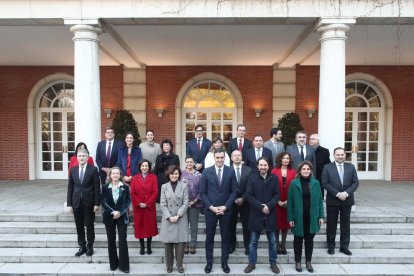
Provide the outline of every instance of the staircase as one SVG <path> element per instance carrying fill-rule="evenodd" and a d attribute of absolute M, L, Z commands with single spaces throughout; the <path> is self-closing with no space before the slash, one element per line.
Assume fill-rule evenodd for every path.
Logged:
<path fill-rule="evenodd" d="M 71 214 L 52 212 L 33 212 L 29 211 L 4 212 L 0 213 L 0 274 L 15 275 L 115 275 L 124 274 L 119 271 L 109 271 L 105 231 L 101 215 L 97 216 L 95 229 L 96 233 L 95 254 L 91 257 L 74 257 L 77 247 L 75 224 Z M 350 257 L 340 253 L 337 246 L 334 256 L 326 254 L 325 227 L 315 237 L 314 252 L 312 261 L 315 271 L 314 275 L 414 275 L 414 218 L 389 209 L 385 211 L 371 210 L 369 206 L 358 206 L 357 211 L 351 214 L 351 240 L 350 249 L 354 254 Z M 153 255 L 139 255 L 139 241 L 133 237 L 133 227 L 131 223 L 128 230 L 128 241 L 131 267 L 130 275 L 168 275 L 165 270 L 163 245 L 157 237 L 153 237 Z M 204 247 L 205 233 L 204 217 L 200 216 L 197 254 L 184 255 L 185 275 L 204 275 L 205 257 Z M 249 261 L 242 247 L 241 225 L 237 228 L 239 245 L 235 253 L 230 255 L 229 264 L 231 271 L 230 275 L 244 275 L 243 270 Z M 295 271 L 292 245 L 293 235 L 288 235 L 288 254 L 277 256 L 282 275 L 295 275 L 308 274 L 307 270 L 301 273 Z M 266 236 L 262 235 L 259 244 L 257 268 L 250 274 L 259 275 L 273 275 L 269 268 Z M 220 234 L 216 238 L 215 256 L 212 274 L 223 275 L 220 265 Z M 162 216 L 158 210 L 158 219 Z M 176 267 L 173 274 L 178 274 Z"/>

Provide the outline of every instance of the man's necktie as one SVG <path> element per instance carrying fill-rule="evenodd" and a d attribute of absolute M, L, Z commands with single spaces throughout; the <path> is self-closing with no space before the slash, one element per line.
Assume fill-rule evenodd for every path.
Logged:
<path fill-rule="evenodd" d="M 237 166 L 236 171 L 237 182 L 240 184 L 240 167 L 238 167 Z"/>
<path fill-rule="evenodd" d="M 198 153 L 200 153 L 201 149 L 201 141 L 199 138 L 197 141 Z"/>
<path fill-rule="evenodd" d="M 239 151 L 242 151 L 243 147 L 242 140 L 241 138 L 239 141 Z"/>
<path fill-rule="evenodd" d="M 256 160 L 258 160 L 261 156 L 260 152 L 262 151 L 258 150 L 256 152 Z"/>
<path fill-rule="evenodd" d="M 301 148 L 300 153 L 302 161 L 306 160 L 305 159 L 304 157 L 303 146 L 299 147 Z"/>
<path fill-rule="evenodd" d="M 222 177 L 221 172 L 221 168 L 219 168 L 218 171 L 217 178 L 219 186 L 221 187 L 221 179 Z"/>
<path fill-rule="evenodd" d="M 343 164 L 338 164 L 339 170 L 339 174 L 342 186 L 343 186 L 343 179 L 344 173 L 343 168 Z"/>
<path fill-rule="evenodd" d="M 84 166 L 81 166 L 80 177 L 79 177 L 81 185 L 83 183 L 84 175 Z"/>
<path fill-rule="evenodd" d="M 106 161 L 107 167 L 110 167 L 111 151 L 111 142 L 108 142 L 108 146 L 106 154 Z"/>

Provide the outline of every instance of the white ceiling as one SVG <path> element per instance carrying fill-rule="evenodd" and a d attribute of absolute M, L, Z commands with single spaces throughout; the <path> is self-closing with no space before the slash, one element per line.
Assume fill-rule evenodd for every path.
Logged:
<path fill-rule="evenodd" d="M 128 67 L 138 67 L 140 62 L 150 66 L 155 65 L 272 65 L 278 61 L 280 67 L 290 67 L 298 63 L 305 65 L 319 65 L 319 34 L 314 31 L 307 32 L 313 21 L 309 20 L 295 25 L 239 25 L 235 24 L 213 25 L 170 25 L 166 24 L 150 25 L 114 25 L 107 23 L 112 31 L 104 32 L 100 37 L 102 48 L 100 58 L 100 65 L 116 65 L 123 64 Z M 73 35 L 67 26 L 0 26 L 0 65 L 73 65 Z M 346 51 L 346 65 L 414 65 L 414 25 L 353 25 L 347 34 Z M 299 39 L 299 44 L 294 44 L 304 31 L 304 39 Z"/>

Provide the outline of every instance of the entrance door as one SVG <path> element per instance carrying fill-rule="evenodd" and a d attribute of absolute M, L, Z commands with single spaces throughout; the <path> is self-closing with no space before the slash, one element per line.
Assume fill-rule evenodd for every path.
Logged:
<path fill-rule="evenodd" d="M 68 177 L 68 166 L 70 158 L 74 153 L 75 149 L 75 137 L 74 130 L 75 128 L 73 102 L 73 84 L 69 83 L 60 82 L 54 84 L 47 88 L 40 98 L 37 119 L 38 124 L 37 139 L 37 177 L 41 179 L 64 179 Z"/>
<path fill-rule="evenodd" d="M 375 90 L 367 84 L 358 82 L 347 83 L 347 95 L 345 121 L 345 150 L 347 154 L 347 161 L 352 163 L 357 168 L 359 179 L 383 179 L 383 117 L 383 111 L 381 107 L 381 101 Z"/>

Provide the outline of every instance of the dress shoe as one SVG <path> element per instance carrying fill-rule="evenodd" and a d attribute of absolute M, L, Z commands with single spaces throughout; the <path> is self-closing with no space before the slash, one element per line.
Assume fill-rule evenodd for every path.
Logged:
<path fill-rule="evenodd" d="M 87 249 L 86 256 L 90 257 L 91 256 L 95 253 L 94 252 L 93 247 L 91 247 Z"/>
<path fill-rule="evenodd" d="M 253 264 L 249 263 L 247 267 L 244 269 L 244 273 L 250 273 L 256 268 L 255 264 Z"/>
<path fill-rule="evenodd" d="M 335 252 L 334 248 L 328 248 L 327 254 L 328 253 L 330 255 L 334 255 L 335 253 Z"/>
<path fill-rule="evenodd" d="M 178 269 L 179 274 L 180 273 L 184 273 L 184 269 L 183 266 L 180 266 Z"/>
<path fill-rule="evenodd" d="M 278 267 L 276 263 L 271 263 L 270 267 L 272 272 L 276 274 L 279 274 L 280 273 L 280 269 Z"/>
<path fill-rule="evenodd" d="M 80 257 L 82 255 L 87 252 L 87 251 L 86 247 L 82 247 L 80 248 L 79 249 L 77 253 L 75 253 L 76 258 L 77 257 Z"/>
<path fill-rule="evenodd" d="M 124 269 L 126 270 L 120 270 L 123 272 L 127 274 L 129 273 L 129 269 Z"/>
<path fill-rule="evenodd" d="M 279 250 L 278 248 L 277 253 L 279 255 L 283 254 L 283 252 L 280 248 Z"/>
<path fill-rule="evenodd" d="M 151 247 L 147 247 L 147 254 L 150 255 L 152 254 L 152 250 Z"/>
<path fill-rule="evenodd" d="M 347 248 L 340 248 L 339 251 L 346 255 L 351 256 L 352 254 L 352 252 Z"/>
<path fill-rule="evenodd" d="M 140 255 L 144 255 L 145 253 L 145 247 L 141 247 L 140 250 Z"/>
<path fill-rule="evenodd" d="M 312 273 L 314 272 L 314 270 L 312 266 L 310 261 L 306 261 L 306 267 L 309 272 Z"/>
<path fill-rule="evenodd" d="M 111 271 L 115 271 L 118 267 L 118 266 L 114 268 L 110 268 Z"/>
<path fill-rule="evenodd" d="M 207 273 L 211 273 L 212 269 L 212 262 L 207 262 L 207 263 L 204 270 L 206 274 Z"/>
<path fill-rule="evenodd" d="M 192 254 L 196 254 L 196 247 L 194 246 L 195 247 L 190 247 L 189 252 Z"/>
<path fill-rule="evenodd" d="M 186 244 L 184 248 L 184 254 L 189 254 L 189 246 Z"/>
<path fill-rule="evenodd" d="M 172 273 L 173 269 L 172 267 L 167 267 L 167 273 Z"/>
<path fill-rule="evenodd" d="M 302 272 L 301 262 L 300 264 L 300 262 L 296 262 L 295 264 L 295 268 L 297 272 Z"/>
<path fill-rule="evenodd" d="M 231 247 L 229 250 L 229 254 L 231 254 L 235 252 L 235 248 Z"/>
<path fill-rule="evenodd" d="M 229 273 L 230 271 L 230 269 L 227 263 L 228 262 L 222 262 L 221 266 L 224 273 Z"/>

